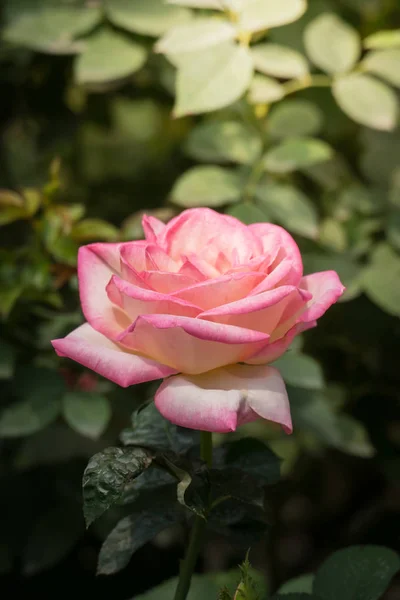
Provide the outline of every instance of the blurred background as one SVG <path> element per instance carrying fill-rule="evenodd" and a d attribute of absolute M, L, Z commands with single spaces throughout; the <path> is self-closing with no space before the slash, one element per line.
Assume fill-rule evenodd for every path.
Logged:
<path fill-rule="evenodd" d="M 354 92 L 356 108 L 349 106 L 328 86 L 297 85 L 293 76 L 259 67 L 260 74 L 247 96 L 209 114 L 172 118 L 176 69 L 163 55 L 151 52 L 155 42 L 171 25 L 187 17 L 185 7 L 168 7 L 160 0 L 96 0 L 90 1 L 4 0 L 1 8 L 0 271 L 0 583 L 4 596 L 66 598 L 79 589 L 100 598 L 128 599 L 176 573 L 184 539 L 180 529 L 167 531 L 137 552 L 126 570 L 109 577 L 95 577 L 97 554 L 109 525 L 106 518 L 86 532 L 82 515 L 81 478 L 89 457 L 106 446 L 118 444 L 120 431 L 129 425 L 131 412 L 153 392 L 148 385 L 123 390 L 73 363 L 56 357 L 49 342 L 81 324 L 76 272 L 77 247 L 87 242 L 141 239 L 142 212 L 167 220 L 184 207 L 207 204 L 236 216 L 246 222 L 273 221 L 289 229 L 302 250 L 306 272 L 336 269 L 347 289 L 343 299 L 279 361 L 292 403 L 295 432 L 289 437 L 264 422 L 244 427 L 237 435 L 252 434 L 268 442 L 282 459 L 283 480 L 266 492 L 272 523 L 263 539 L 253 544 L 252 563 L 264 572 L 273 591 L 282 581 L 314 569 L 331 551 L 350 544 L 377 543 L 400 551 L 400 352 L 400 131 L 397 110 L 400 63 L 400 10 L 398 0 L 311 0 L 305 14 L 293 23 L 270 30 L 267 41 L 308 58 L 313 72 L 322 77 L 318 41 L 304 43 L 304 31 L 315 18 L 334 14 L 365 41 L 361 56 L 390 49 L 391 55 L 371 69 L 391 97 Z M 267 150 L 298 136 L 317 143 L 324 160 L 297 161 L 293 168 L 283 168 L 275 154 L 266 172 L 260 171 L 260 142 L 253 132 L 255 122 Z M 200 567 L 213 571 L 230 568 L 242 560 L 247 546 L 211 533 Z M 386 598 L 400 598 L 400 581 L 395 581 Z M 371 34 L 392 31 L 380 40 Z"/>

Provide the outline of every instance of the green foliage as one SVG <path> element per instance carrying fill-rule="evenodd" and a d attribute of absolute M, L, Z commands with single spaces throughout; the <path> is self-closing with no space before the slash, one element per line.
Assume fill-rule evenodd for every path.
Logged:
<path fill-rule="evenodd" d="M 69 392 L 63 398 L 63 413 L 68 424 L 79 433 L 88 437 L 97 438 L 101 436 L 107 426 L 111 416 L 111 408 L 107 398 L 99 394 L 91 392 Z"/>

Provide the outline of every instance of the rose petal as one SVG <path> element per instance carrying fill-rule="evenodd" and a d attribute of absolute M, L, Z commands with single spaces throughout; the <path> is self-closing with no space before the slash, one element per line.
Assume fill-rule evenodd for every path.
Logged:
<path fill-rule="evenodd" d="M 303 272 L 303 267 L 301 255 L 298 246 L 290 234 L 283 228 L 273 224 L 267 223 L 256 223 L 249 225 L 249 228 L 253 234 L 257 236 L 261 240 L 263 247 L 263 252 L 268 254 L 275 253 L 277 248 L 283 251 L 285 256 L 290 260 L 293 269 L 297 276 L 297 281 L 291 282 L 295 285 L 299 282 Z"/>
<path fill-rule="evenodd" d="M 187 317 L 164 315 L 147 315 L 140 317 L 120 335 L 118 341 L 135 351 L 148 356 L 179 371 L 190 374 L 197 374 L 229 364 L 240 362 L 253 355 L 265 345 L 269 338 L 266 334 L 259 332 Z"/>
<path fill-rule="evenodd" d="M 156 218 L 152 216 L 144 215 L 142 219 L 142 225 L 146 240 L 147 241 L 153 243 L 157 243 L 157 238 L 162 232 L 166 226 L 163 222 Z"/>
<path fill-rule="evenodd" d="M 319 319 L 326 311 L 330 306 L 334 304 L 343 293 L 345 289 L 335 271 L 326 271 L 316 273 L 303 277 L 300 284 L 301 288 L 311 293 L 313 297 L 308 304 L 307 310 L 301 316 L 301 321 L 313 321 Z"/>
<path fill-rule="evenodd" d="M 65 338 L 53 340 L 52 344 L 59 356 L 68 357 L 123 387 L 152 380 L 160 379 L 175 373 L 176 371 L 152 360 L 123 350 L 104 336 L 93 329 L 90 324 L 86 323 L 73 331 Z"/>
<path fill-rule="evenodd" d="M 159 238 L 159 241 L 171 256 L 175 258 L 183 255 L 190 256 L 190 254 L 201 255 L 202 251 L 210 240 L 214 239 L 217 246 L 227 257 L 231 257 L 234 249 L 238 252 L 239 262 L 244 262 L 250 259 L 252 255 L 261 253 L 261 244 L 255 235 L 242 223 L 233 217 L 221 214 L 207 208 L 187 209 L 169 222 Z"/>
<path fill-rule="evenodd" d="M 106 292 L 106 287 L 112 275 L 118 273 L 119 263 L 119 244 L 90 244 L 79 249 L 78 256 L 78 271 L 80 298 L 83 312 L 87 321 L 98 331 L 114 340 L 128 325 L 130 321 L 122 311 L 110 302 Z"/>
<path fill-rule="evenodd" d="M 152 290 L 146 290 L 131 284 L 123 280 L 117 276 L 113 276 L 107 286 L 107 293 L 110 300 L 122 308 L 128 315 L 132 321 L 136 320 L 138 316 L 148 314 L 162 314 L 177 315 L 189 317 L 195 317 L 201 312 L 200 308 L 185 301 L 174 297 L 156 292 Z"/>
<path fill-rule="evenodd" d="M 235 365 L 192 377 L 185 375 L 179 375 L 168 378 L 162 383 L 155 396 L 155 404 L 163 416 L 175 424 L 188 428 L 221 433 L 235 431 L 238 426 L 262 418 L 281 424 L 287 433 L 291 433 L 292 427 L 289 403 L 284 383 L 278 371 L 268 366 Z"/>
<path fill-rule="evenodd" d="M 199 306 L 204 310 L 208 310 L 243 298 L 249 295 L 252 290 L 265 276 L 260 273 L 238 273 L 220 276 L 218 278 L 204 281 L 174 293 L 173 295 Z"/>
<path fill-rule="evenodd" d="M 198 319 L 204 319 L 218 323 L 223 323 L 229 325 L 233 325 L 267 333 L 271 335 L 280 320 L 283 313 L 289 304 L 297 304 L 298 301 L 305 307 L 306 301 L 302 292 L 295 287 L 291 286 L 283 286 L 276 289 L 270 290 L 254 296 L 248 296 L 240 300 L 214 308 L 200 314 Z"/>
<path fill-rule="evenodd" d="M 160 293 L 167 294 L 172 294 L 193 285 L 198 281 L 186 275 L 178 273 L 170 273 L 158 271 L 147 271 L 140 274 L 145 285 L 149 288 Z"/>
<path fill-rule="evenodd" d="M 245 361 L 248 364 L 256 365 L 267 364 L 277 360 L 280 356 L 286 352 L 296 335 L 297 335 L 317 325 L 316 321 L 306 323 L 299 323 L 294 326 L 281 338 L 267 344 L 255 355 Z"/>

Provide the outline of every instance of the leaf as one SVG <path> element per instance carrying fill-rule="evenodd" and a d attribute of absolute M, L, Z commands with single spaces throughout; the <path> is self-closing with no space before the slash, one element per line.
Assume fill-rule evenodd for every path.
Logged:
<path fill-rule="evenodd" d="M 323 600 L 354 600 L 378 600 L 387 588 L 393 576 L 400 569 L 400 559 L 396 553 L 385 547 L 371 545 L 369 546 L 354 546 L 340 550 L 329 557 L 318 570 L 315 577 L 313 592 Z"/>
<path fill-rule="evenodd" d="M 81 536 L 84 530 L 84 525 L 80 507 L 64 500 L 59 499 L 59 503 L 38 519 L 33 528 L 29 533 L 22 555 L 23 571 L 25 575 L 31 576 L 43 570 L 54 566 L 67 556 Z"/>
<path fill-rule="evenodd" d="M 119 233 L 118 229 L 113 225 L 101 219 L 93 218 L 89 218 L 78 222 L 71 228 L 71 237 L 79 242 L 99 240 L 113 241 L 118 237 Z"/>
<path fill-rule="evenodd" d="M 87 43 L 84 51 L 74 63 L 75 79 L 79 84 L 99 84 L 125 78 L 137 71 L 142 67 L 145 62 L 147 57 L 147 53 L 144 47 L 136 42 L 132 41 L 128 36 L 118 33 L 110 29 L 102 28 L 87 39 Z"/>
<path fill-rule="evenodd" d="M 188 207 L 206 206 L 213 207 L 218 207 L 230 203 L 236 202 L 240 200 L 242 189 L 241 179 L 238 173 L 234 171 L 215 166 L 198 166 L 190 169 L 183 174 L 176 182 L 171 192 L 171 201 L 181 206 Z"/>
<path fill-rule="evenodd" d="M 275 173 L 286 173 L 326 161 L 333 157 L 333 149 L 325 142 L 320 139 L 301 137 L 286 140 L 271 149 L 266 153 L 264 161 L 265 167 L 268 171 Z"/>
<path fill-rule="evenodd" d="M 230 215 L 238 219 L 247 225 L 255 223 L 264 222 L 268 221 L 269 217 L 262 209 L 255 204 L 247 202 L 240 202 L 231 206 L 230 206 L 226 212 Z"/>
<path fill-rule="evenodd" d="M 156 408 L 153 401 L 135 411 L 132 416 L 132 428 L 124 430 L 121 435 L 122 442 L 126 445 L 133 445 L 140 446 L 160 451 L 172 451 L 176 453 L 183 453 L 192 447 L 200 443 L 198 432 L 192 430 L 179 427 L 166 420 L 159 412 Z"/>
<path fill-rule="evenodd" d="M 376 32 L 366 37 L 363 41 L 364 47 L 368 49 L 384 49 L 389 48 L 400 47 L 400 28 L 395 30 L 384 30 Z"/>
<path fill-rule="evenodd" d="M 349 71 L 353 68 L 360 56 L 361 52 L 361 42 L 357 31 L 336 15 L 332 13 L 323 13 L 312 21 L 306 28 L 304 32 L 304 44 L 308 55 L 314 64 L 322 70 L 331 74 L 344 73 Z"/>
<path fill-rule="evenodd" d="M 284 95 L 284 88 L 279 82 L 272 78 L 261 74 L 255 74 L 252 79 L 248 93 L 248 101 L 252 104 L 268 104 L 280 100 Z"/>
<path fill-rule="evenodd" d="M 91 392 L 80 392 L 68 392 L 63 399 L 63 414 L 68 424 L 76 431 L 82 435 L 95 439 L 101 436 L 104 432 L 108 424 L 111 417 L 111 408 L 107 398 L 99 394 Z"/>
<path fill-rule="evenodd" d="M 178 69 L 176 86 L 177 94 L 174 110 L 174 116 L 179 117 L 185 115 L 213 111 L 231 104 L 237 100 L 244 94 L 250 83 L 253 71 L 252 59 L 248 48 L 240 46 L 232 42 L 226 42 L 208 49 L 188 55 L 190 58 Z"/>
<path fill-rule="evenodd" d="M 278 4 L 275 0 L 251 0 L 243 3 L 243 7 L 239 12 L 239 28 L 243 31 L 253 32 L 280 26 L 290 23 L 300 18 L 306 10 L 307 6 L 306 0 L 287 0 Z"/>
<path fill-rule="evenodd" d="M 168 471 L 152 463 L 153 464 L 132 481 L 126 488 L 121 503 L 124 505 L 131 504 L 144 497 L 150 491 L 153 498 L 158 498 L 160 492 L 165 492 L 168 486 L 173 488 L 174 497 L 176 500 L 176 478 Z M 156 493 L 151 493 L 155 490 Z"/>
<path fill-rule="evenodd" d="M 386 49 L 369 52 L 361 64 L 363 70 L 376 75 L 394 86 L 400 87 L 400 48 L 389 48 L 391 49 Z"/>
<path fill-rule="evenodd" d="M 372 77 L 368 75 L 360 74 L 352 74 L 335 80 L 332 87 L 332 92 L 336 101 L 342 110 L 351 118 L 360 124 L 381 130 L 391 130 L 396 127 L 398 116 L 398 103 L 396 95 L 388 86 Z"/>
<path fill-rule="evenodd" d="M 203 464 L 193 464 L 176 455 L 166 454 L 157 457 L 157 461 L 159 465 L 166 469 L 179 480 L 177 488 L 177 496 L 178 502 L 198 516 L 205 518 L 209 510 L 210 498 L 210 487 L 209 472 L 207 466 Z"/>
<path fill-rule="evenodd" d="M 221 162 L 234 162 L 242 164 L 251 164 L 258 158 L 261 152 L 262 143 L 258 134 L 252 129 L 244 124 L 234 121 L 208 121 L 200 124 L 191 131 L 188 138 L 185 149 L 188 154 L 198 160 Z"/>
<path fill-rule="evenodd" d="M 187 600 L 204 600 L 205 598 L 210 600 L 216 598 L 219 588 L 212 580 L 211 576 L 199 575 L 195 574 L 192 576 L 190 589 L 187 596 Z M 178 577 L 166 581 L 159 585 L 140 595 L 130 599 L 131 600 L 165 600 L 173 598 L 178 584 Z"/>
<path fill-rule="evenodd" d="M 115 25 L 129 31 L 143 35 L 147 35 L 157 37 L 162 35 L 172 27 L 189 20 L 191 16 L 190 12 L 186 9 L 170 5 L 162 0 L 108 0 L 106 3 L 106 13 L 111 22 Z"/>
<path fill-rule="evenodd" d="M 115 573 L 127 566 L 133 554 L 142 546 L 153 539 L 157 534 L 178 521 L 181 517 L 181 511 L 175 506 L 166 506 L 162 507 L 158 506 L 153 509 L 150 508 L 139 513 L 134 513 L 121 520 L 108 536 L 102 545 L 99 556 L 97 574 L 108 575 Z"/>
<path fill-rule="evenodd" d="M 284 595 L 282 594 L 286 594 L 296 592 L 311 594 L 312 593 L 314 578 L 315 578 L 314 574 L 310 573 L 311 574 L 305 574 L 294 578 L 286 582 L 279 588 L 278 593 Z"/>
<path fill-rule="evenodd" d="M 300 592 L 299 593 L 295 592 L 293 593 L 277 594 L 271 597 L 270 600 L 321 600 L 319 597 L 313 594 L 304 593 Z"/>
<path fill-rule="evenodd" d="M 375 450 L 370 440 L 367 432 L 364 426 L 358 421 L 349 415 L 343 414 L 338 416 L 338 427 L 340 434 L 340 439 L 336 445 L 337 448 L 349 454 L 365 458 L 370 458 L 375 455 Z"/>
<path fill-rule="evenodd" d="M 280 358 L 274 362 L 274 366 L 278 369 L 286 382 L 291 385 L 314 390 L 319 390 L 324 388 L 324 379 L 322 370 L 318 362 L 311 357 L 303 354 L 290 352 L 285 354 Z"/>
<path fill-rule="evenodd" d="M 0 340 L 0 380 L 7 379 L 13 376 L 16 358 L 16 349 L 8 343 L 1 339 Z"/>
<path fill-rule="evenodd" d="M 291 231 L 312 239 L 316 238 L 318 231 L 318 219 L 316 210 L 313 204 L 301 190 L 289 184 L 267 183 L 259 185 L 256 189 L 255 194 L 257 199 L 270 217 Z"/>
<path fill-rule="evenodd" d="M 255 69 L 267 75 L 283 78 L 300 78 L 308 74 L 308 63 L 304 56 L 298 52 L 290 48 L 276 44 L 270 43 L 259 44 L 251 48 L 252 55 Z"/>
<path fill-rule="evenodd" d="M 82 50 L 84 44 L 74 39 L 86 33 L 95 27 L 100 21 L 102 17 L 100 7 L 61 3 L 50 0 L 13 0 L 6 3 L 5 18 L 6 24 L 3 30 L 3 37 L 7 42 L 28 47 L 38 51 L 54 54 L 74 53 Z"/>
<path fill-rule="evenodd" d="M 362 283 L 363 288 L 368 297 L 383 310 L 394 316 L 400 317 L 400 288 L 398 284 L 400 276 L 400 257 L 388 244 L 382 243 L 375 248 L 371 258 L 371 262 L 366 268 L 363 274 Z"/>
<path fill-rule="evenodd" d="M 294 431 L 304 431 L 313 435 L 325 445 L 330 445 L 335 447 L 341 443 L 341 439 L 338 419 L 326 397 L 319 391 L 308 390 L 301 388 L 288 386 L 288 393 L 291 404 L 291 411 Z"/>
<path fill-rule="evenodd" d="M 223 453 L 223 462 L 227 467 L 234 468 L 254 476 L 262 480 L 263 484 L 273 484 L 280 480 L 280 460 L 276 454 L 262 441 L 251 437 L 246 437 L 226 444 L 222 447 Z"/>
<path fill-rule="evenodd" d="M 225 7 L 224 0 L 166 0 L 168 4 L 181 5 L 196 8 L 207 9 L 224 10 Z"/>
<path fill-rule="evenodd" d="M 264 482 L 258 477 L 236 467 L 227 464 L 223 469 L 215 468 L 210 469 L 209 473 L 211 488 L 211 500 L 213 505 L 217 505 L 223 501 L 233 499 L 256 508 L 262 513 L 264 506 L 264 491 L 263 486 Z M 254 510 L 254 516 L 257 514 Z"/>
<path fill-rule="evenodd" d="M 228 22 L 213 18 L 202 17 L 191 21 L 185 24 L 179 25 L 168 30 L 166 34 L 159 40 L 155 47 L 156 52 L 167 54 L 175 54 L 190 52 L 194 52 L 208 48 L 229 40 L 234 40 L 236 34 L 236 30 L 234 26 Z"/>
<path fill-rule="evenodd" d="M 387 239 L 392 246 L 394 246 L 396 250 L 400 250 L 400 209 L 398 208 L 391 211 L 388 215 L 386 229 L 386 233 Z"/>
<path fill-rule="evenodd" d="M 321 130 L 323 119 L 323 114 L 316 105 L 308 100 L 287 100 L 280 103 L 272 109 L 267 121 L 268 132 L 273 136 L 278 138 L 313 135 L 317 134 Z"/>
<path fill-rule="evenodd" d="M 88 526 L 122 497 L 128 484 L 150 466 L 152 459 L 151 453 L 143 448 L 124 448 L 110 447 L 96 454 L 90 459 L 83 476 L 83 490 L 84 512 L 86 524 Z"/>
<path fill-rule="evenodd" d="M 52 369 L 31 367 L 25 367 L 17 370 L 13 387 L 18 400 L 4 409 L 0 417 L 0 437 L 15 437 L 32 434 L 42 429 L 56 419 L 61 409 L 61 399 L 65 391 L 65 382 L 58 372 Z"/>

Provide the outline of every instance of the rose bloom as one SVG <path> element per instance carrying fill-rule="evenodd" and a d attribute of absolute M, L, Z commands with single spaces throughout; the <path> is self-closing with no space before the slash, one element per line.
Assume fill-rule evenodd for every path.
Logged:
<path fill-rule="evenodd" d="M 289 403 L 284 383 L 277 369 L 268 365 L 284 353 L 296 335 L 316 325 L 316 321 L 343 294 L 344 288 L 334 270 L 304 276 L 301 255 L 293 238 L 281 227 L 266 222 L 247 226 L 234 218 L 206 208 L 185 210 L 166 225 L 153 217 L 145 216 L 142 221 L 146 240 L 122 243 L 94 243 L 80 248 L 78 258 L 78 274 L 82 309 L 87 322 L 65 337 L 52 342 L 57 354 L 73 359 L 123 387 L 152 380 L 164 379 L 155 396 L 155 404 L 163 416 L 179 426 L 214 432 L 230 432 L 240 425 L 262 418 L 281 424 L 286 432 L 292 431 Z"/>

